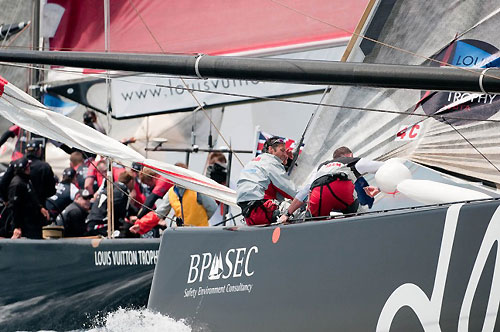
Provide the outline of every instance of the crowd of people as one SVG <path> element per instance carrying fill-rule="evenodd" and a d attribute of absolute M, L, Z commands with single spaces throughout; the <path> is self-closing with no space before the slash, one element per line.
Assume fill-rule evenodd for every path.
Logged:
<path fill-rule="evenodd" d="M 169 225 L 186 226 L 208 226 L 222 219 L 223 204 L 207 196 L 176 186 L 170 181 L 153 170 L 136 163 L 130 168 L 113 163 L 109 182 L 107 176 L 108 160 L 62 145 L 58 146 L 69 154 L 68 165 L 64 170 L 60 179 L 55 175 L 50 165 L 43 160 L 44 140 L 40 138 L 35 138 L 25 142 L 23 154 L 17 148 L 7 169 L 0 179 L 0 201 L 2 209 L 0 215 L 0 237 L 16 239 L 21 238 L 41 239 L 43 235 L 43 226 L 49 225 L 62 226 L 64 237 L 101 236 L 108 236 L 108 207 L 112 207 L 112 216 L 114 224 L 112 237 L 159 237 L 162 229 Z M 207 175 L 220 183 L 226 183 L 226 160 L 223 153 L 214 152 L 209 155 Z M 90 111 L 84 114 L 84 122 L 98 130 L 103 130 L 95 121 Z M 9 138 L 19 134 L 19 127 L 13 125 L 2 138 L 2 144 Z M 112 202 L 108 205 L 108 195 L 112 192 Z M 112 176 L 112 189 L 107 189 Z M 187 168 L 185 164 L 178 163 L 177 166 Z M 173 210 L 173 218 L 169 217 L 169 211 Z M 215 221 L 209 221 L 213 215 Z"/>
<path fill-rule="evenodd" d="M 70 154 L 67 167 L 59 180 L 48 163 L 43 160 L 43 139 L 33 139 L 25 142 L 24 154 L 17 153 L 0 180 L 0 201 L 3 207 L 0 216 L 0 237 L 41 239 L 43 225 L 63 226 L 65 237 L 102 236 L 125 237 L 159 237 L 162 230 L 169 225 L 184 226 L 207 226 L 222 224 L 228 207 L 207 196 L 176 185 L 153 170 L 134 163 L 130 169 L 114 163 L 110 166 L 105 158 L 82 152 L 62 145 L 62 149 Z M 356 158 L 348 147 L 340 147 L 335 150 L 331 159 L 320 164 L 301 188 L 296 188 L 286 171 L 293 158 L 292 152 L 287 150 L 285 142 L 279 137 L 272 137 L 265 142 L 262 154 L 256 157 L 243 168 L 237 182 L 237 203 L 248 226 L 290 221 L 291 216 L 328 217 L 332 212 L 345 214 L 356 213 L 364 205 L 371 207 L 375 195 L 379 192 L 378 188 L 369 185 L 361 175 L 368 173 L 375 173 L 383 163 L 363 158 Z M 206 175 L 220 184 L 227 185 L 226 157 L 220 152 L 214 152 L 209 155 Z M 87 111 L 83 121 L 97 130 L 104 131 Z M 0 144 L 15 134 L 15 126 L 0 138 Z M 108 230 L 108 208 L 112 208 L 113 230 Z M 187 168 L 186 164 L 176 163 L 178 167 Z M 108 167 L 111 167 L 111 177 L 107 178 Z M 112 194 L 112 202 L 108 203 L 108 194 Z M 112 177 L 112 188 L 107 188 Z M 173 217 L 168 216 L 172 210 Z"/>
<path fill-rule="evenodd" d="M 41 146 L 38 141 L 29 141 L 26 156 L 13 160 L 0 180 L 0 191 L 4 206 L 0 219 L 1 229 L 0 237 L 42 239 L 42 227 L 49 224 L 64 226 L 64 237 L 101 236 L 108 236 L 108 218 L 107 161 L 103 158 L 96 157 L 84 158 L 81 152 L 72 152 L 69 161 L 70 166 L 63 171 L 61 180 L 57 181 L 50 165 L 40 159 Z M 177 186 L 151 169 L 135 164 L 130 169 L 119 165 L 112 165 L 112 199 L 114 227 L 113 237 L 159 237 L 161 229 L 167 227 L 169 221 L 179 226 L 209 226 L 211 217 L 220 213 L 222 204 L 207 196 Z M 209 166 L 210 173 L 215 179 L 225 181 L 225 160 L 222 153 L 214 153 L 218 159 Z M 185 164 L 177 163 L 176 166 L 187 168 Z M 174 218 L 167 217 L 172 209 Z M 212 170 L 216 164 L 217 171 Z"/>

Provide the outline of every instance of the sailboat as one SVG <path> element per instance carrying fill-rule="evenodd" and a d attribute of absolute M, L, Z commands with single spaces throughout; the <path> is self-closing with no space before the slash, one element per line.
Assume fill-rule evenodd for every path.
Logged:
<path fill-rule="evenodd" d="M 257 330 L 367 330 L 388 331 L 495 330 L 500 292 L 497 268 L 500 215 L 498 201 L 493 198 L 480 201 L 444 202 L 437 204 L 337 218 L 326 221 L 264 227 L 236 227 L 168 230 L 163 237 L 150 295 L 148 307 L 177 319 L 184 319 L 195 329 L 231 331 L 251 328 Z M 394 65 L 369 65 L 377 53 L 386 56 L 381 43 L 367 47 L 358 41 L 359 54 L 354 50 L 349 56 L 364 63 L 331 64 L 326 62 L 280 61 L 234 58 L 174 56 L 157 57 L 159 66 L 150 65 L 147 70 L 232 78 L 250 75 L 241 70 L 241 64 L 261 66 L 252 72 L 252 79 L 295 81 L 318 84 L 368 85 L 394 88 L 400 85 L 409 90 L 389 90 L 397 99 L 373 88 L 343 87 L 334 89 L 311 131 L 322 138 L 309 140 L 294 176 L 298 181 L 307 171 L 309 158 L 313 164 L 325 157 L 334 144 L 348 144 L 361 155 L 373 158 L 405 157 L 431 167 L 498 184 L 496 173 L 489 168 L 497 163 L 496 150 L 482 152 L 484 144 L 470 140 L 448 156 L 448 161 L 461 152 L 466 156 L 450 166 L 430 150 L 431 143 L 442 153 L 450 143 L 439 145 L 446 120 L 454 132 L 476 127 L 476 119 L 448 113 L 455 107 L 491 100 L 483 96 L 500 92 L 496 76 L 499 71 L 486 66 L 495 62 L 495 52 L 489 53 L 491 60 L 476 68 L 437 68 L 408 60 Z M 3 104 L 2 114 L 28 127 L 25 114 L 51 121 L 52 129 L 35 125 L 29 129 L 54 139 L 127 162 L 138 159 L 134 153 L 103 138 L 104 145 L 88 139 L 84 128 L 33 108 L 32 102 L 15 102 L 27 98 L 6 85 L 3 99 L 16 105 Z M 453 8 L 454 15 L 470 17 L 471 22 L 461 22 L 458 36 L 444 36 L 445 44 L 429 40 L 432 47 L 423 54 L 430 63 L 453 51 L 463 64 L 465 56 L 459 52 L 458 42 L 483 50 L 484 44 L 471 42 L 469 32 L 499 25 L 495 10 L 486 4 L 473 16 L 466 2 Z M 422 5 L 429 16 L 443 17 L 441 4 L 410 3 L 406 1 L 373 1 L 359 35 L 367 36 L 370 29 L 378 29 L 376 41 L 393 38 L 390 28 L 401 30 L 400 21 Z M 77 54 L 44 55 L 32 52 L 0 52 L 0 60 L 60 64 L 86 60 L 86 65 L 109 69 L 141 60 L 123 56 L 123 63 L 106 55 L 94 55 L 98 62 Z M 186 187 L 234 204 L 234 192 L 220 187 L 195 174 L 140 157 L 140 161 Z M 350 145 L 346 137 L 336 140 L 327 135 L 336 128 L 338 133 L 354 120 L 341 109 L 371 109 L 389 116 L 381 119 L 381 127 L 371 119 L 360 119 L 358 125 L 346 131 L 356 139 L 362 129 L 370 136 Z M 455 94 L 451 104 L 440 106 L 435 113 L 427 114 L 423 105 L 437 97 L 428 89 L 444 91 L 455 89 L 469 91 L 463 100 Z M 477 127 L 490 133 L 495 130 L 496 113 L 487 115 Z M 343 105 L 331 120 L 329 110 L 336 101 Z M 68 127 L 81 134 L 74 138 L 64 134 Z M 497 44 L 492 34 L 487 34 L 489 46 Z M 482 151 L 481 158 L 470 154 L 470 149 Z M 354 98 L 348 89 L 361 89 Z M 408 23 L 407 31 L 416 32 L 416 28 Z M 408 142 L 404 138 L 415 135 L 419 138 Z M 422 24 L 430 29 L 431 17 Z M 414 47 L 426 44 L 413 39 Z M 302 75 L 305 70 L 311 70 L 312 75 Z M 426 126 L 420 133 L 415 126 Z M 428 187 L 430 197 L 434 187 Z"/>
<path fill-rule="evenodd" d="M 359 216 L 282 226 L 212 230 L 208 232 L 184 230 L 167 231 L 160 249 L 160 260 L 155 273 L 148 307 L 176 318 L 184 318 L 195 328 L 229 331 L 251 328 L 260 331 L 346 330 L 367 331 L 498 331 L 499 268 L 498 233 L 500 214 L 498 200 L 451 202 L 451 192 L 446 190 L 438 195 L 439 204 L 370 213 Z M 450 93 L 452 84 L 463 81 L 449 79 L 441 88 L 399 89 L 380 90 L 359 85 L 335 87 L 316 116 L 303 153 L 292 176 L 298 184 L 338 146 L 347 145 L 362 156 L 385 160 L 392 157 L 403 157 L 424 174 L 449 179 L 454 186 L 467 183 L 477 191 L 479 182 L 498 186 L 498 106 L 495 102 L 496 91 L 481 88 L 481 75 L 489 72 L 498 81 L 496 66 L 500 42 L 493 32 L 499 24 L 498 5 L 493 2 L 468 1 L 452 5 L 435 2 L 386 1 L 371 1 L 359 31 L 345 57 L 352 62 L 414 65 L 451 72 L 447 64 L 476 72 L 476 91 L 462 88 Z M 205 275 L 219 251 L 224 259 L 222 280 L 211 281 Z M 359 79 L 372 84 L 384 71 L 381 67 Z M 397 200 L 402 192 L 379 197 L 379 202 Z M 436 187 L 430 186 L 424 190 L 424 196 L 435 196 Z M 399 80 L 399 74 L 385 78 L 387 85 Z M 359 65 L 353 76 L 369 67 Z M 175 258 L 163 258 L 166 252 L 173 253 Z M 494 189 L 488 194 L 498 197 Z M 407 79 L 417 85 L 417 79 Z"/>

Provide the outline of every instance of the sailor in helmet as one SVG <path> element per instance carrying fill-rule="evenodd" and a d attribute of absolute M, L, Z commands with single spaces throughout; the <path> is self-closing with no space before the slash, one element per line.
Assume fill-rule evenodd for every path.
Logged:
<path fill-rule="evenodd" d="M 256 157 L 244 167 L 237 182 L 237 203 L 241 209 L 247 225 L 269 224 L 276 221 L 279 214 L 278 204 L 274 200 L 281 201 L 285 198 L 292 199 L 296 194 L 295 186 L 286 173 L 284 165 L 287 163 L 289 156 L 286 150 L 285 142 L 279 137 L 275 136 L 267 140 L 263 149 L 264 153 Z"/>

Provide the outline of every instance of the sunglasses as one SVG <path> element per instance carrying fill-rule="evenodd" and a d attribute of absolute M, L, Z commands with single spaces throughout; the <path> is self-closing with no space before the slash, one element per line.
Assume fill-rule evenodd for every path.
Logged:
<path fill-rule="evenodd" d="M 271 143 L 268 145 L 272 146 L 278 144 L 285 144 L 285 141 L 281 138 L 274 138 L 276 139 L 271 139 L 269 143 Z"/>

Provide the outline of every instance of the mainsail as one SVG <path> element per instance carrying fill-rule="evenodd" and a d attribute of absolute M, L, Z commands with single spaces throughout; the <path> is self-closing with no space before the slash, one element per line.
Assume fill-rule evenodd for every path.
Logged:
<path fill-rule="evenodd" d="M 384 160 L 393 157 L 401 157 L 428 166 L 500 184 L 499 119 L 500 100 L 496 94 L 473 94 L 458 92 L 442 92 L 393 89 L 385 90 L 363 87 L 335 87 L 325 102 L 336 107 L 323 107 L 318 112 L 307 139 L 306 147 L 300 158 L 293 176 L 300 183 L 317 164 L 330 158 L 335 148 L 344 145 L 349 146 L 357 155 Z M 498 3 L 494 1 L 465 1 L 448 4 L 437 2 L 378 0 L 375 4 L 360 34 L 371 39 L 357 38 L 352 51 L 346 59 L 352 62 L 438 66 L 451 65 L 465 69 L 498 67 L 500 40 L 496 32 L 500 23 Z"/>
<path fill-rule="evenodd" d="M 153 169 L 175 183 L 192 190 L 203 193 L 227 204 L 235 205 L 235 194 L 233 190 L 219 184 L 195 172 L 151 159 L 145 159 L 142 155 L 117 141 L 81 123 L 50 110 L 30 96 L 0 77 L 0 113 L 3 117 L 29 131 L 82 150 L 106 156 L 122 163 L 126 166 L 131 166 L 132 162 L 139 162 Z"/>

